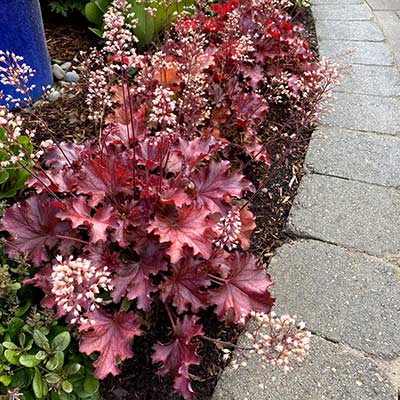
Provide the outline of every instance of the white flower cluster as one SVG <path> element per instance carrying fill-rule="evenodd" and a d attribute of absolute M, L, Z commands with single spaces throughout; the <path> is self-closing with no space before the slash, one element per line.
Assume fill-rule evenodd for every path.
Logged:
<path fill-rule="evenodd" d="M 259 355 L 263 361 L 270 365 L 281 367 L 286 372 L 292 369 L 292 365 L 303 361 L 308 350 L 311 334 L 305 327 L 304 322 L 297 323 L 295 316 L 284 315 L 279 317 L 273 312 L 267 314 L 260 312 L 252 312 L 250 315 L 254 321 L 249 324 L 250 328 L 245 334 L 250 344 L 248 347 L 240 347 L 233 352 L 232 368 L 236 369 L 246 366 L 248 355 L 255 354 Z M 229 349 L 224 349 L 224 358 L 228 359 L 233 351 Z"/>
<path fill-rule="evenodd" d="M 29 79 L 34 76 L 35 72 L 32 68 L 23 62 L 23 57 L 15 54 L 7 50 L 7 51 L 0 50 L 0 81 L 3 86 L 11 86 L 17 92 L 24 96 L 22 99 L 26 104 L 31 102 L 30 92 L 37 86 L 35 84 L 29 85 Z M 18 107 L 21 99 L 15 98 L 11 95 L 6 95 L 6 102 L 13 103 Z"/>
<path fill-rule="evenodd" d="M 23 120 L 20 115 L 10 112 L 6 106 L 0 106 L 0 127 L 3 131 L 0 140 L 0 149 L 6 152 L 8 157 L 3 159 L 0 163 L 0 170 L 7 168 L 17 168 L 23 165 L 29 167 L 30 160 L 38 159 L 44 152 L 40 149 L 35 152 L 31 153 L 21 144 L 20 139 L 21 135 L 27 136 L 29 138 L 33 138 L 35 134 L 34 130 L 23 129 Z"/>
<path fill-rule="evenodd" d="M 218 224 L 216 225 L 215 230 L 219 237 L 214 242 L 218 247 L 222 247 L 226 246 L 230 250 L 237 248 L 238 244 L 238 238 L 240 234 L 241 230 L 242 224 L 240 217 L 240 209 L 234 208 L 228 212 L 226 216 L 221 218 Z"/>
<path fill-rule="evenodd" d="M 135 57 L 136 53 L 134 47 L 138 40 L 132 32 L 137 23 L 134 13 L 129 11 L 132 9 L 132 5 L 125 0 L 114 0 L 104 16 L 104 37 L 106 40 L 104 52 L 123 58 L 131 56 Z"/>
<path fill-rule="evenodd" d="M 67 315 L 71 323 L 83 324 L 88 321 L 85 316 L 87 312 L 93 311 L 105 302 L 99 295 L 101 290 L 110 291 L 114 288 L 111 283 L 111 273 L 106 266 L 100 269 L 91 264 L 90 260 L 78 258 L 74 261 L 72 256 L 67 260 L 63 261 L 62 256 L 57 256 L 57 264 L 53 265 L 51 277 L 52 287 L 51 292 L 55 295 L 55 299 L 58 309 L 59 315 Z"/>
<path fill-rule="evenodd" d="M 174 112 L 176 107 L 176 102 L 174 99 L 174 92 L 170 89 L 161 85 L 154 89 L 154 97 L 152 101 L 152 106 L 151 110 L 149 114 L 149 123 L 159 128 L 155 133 L 156 136 L 170 136 L 174 134 L 177 123 L 177 118 Z"/>

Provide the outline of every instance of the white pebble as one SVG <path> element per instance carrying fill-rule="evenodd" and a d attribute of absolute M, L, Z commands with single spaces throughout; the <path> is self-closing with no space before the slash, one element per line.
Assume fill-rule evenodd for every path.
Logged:
<path fill-rule="evenodd" d="M 52 102 L 58 100 L 61 94 L 59 93 L 61 92 L 56 91 L 52 91 L 48 96 L 48 100 Z"/>
<path fill-rule="evenodd" d="M 62 64 L 61 67 L 64 71 L 68 71 L 71 68 L 72 64 L 71 62 L 66 62 Z"/>
<path fill-rule="evenodd" d="M 65 73 L 61 67 L 57 64 L 54 64 L 52 67 L 53 74 L 56 79 L 60 80 L 64 78 L 65 74 Z"/>
<path fill-rule="evenodd" d="M 64 81 L 69 82 L 75 83 L 79 81 L 79 74 L 74 71 L 69 71 L 71 72 L 66 72 L 64 77 Z"/>

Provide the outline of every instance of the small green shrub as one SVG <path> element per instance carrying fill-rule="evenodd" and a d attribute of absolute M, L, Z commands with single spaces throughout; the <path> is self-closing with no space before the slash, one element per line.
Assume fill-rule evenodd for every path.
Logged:
<path fill-rule="evenodd" d="M 48 4 L 52 12 L 58 13 L 63 15 L 63 16 L 67 17 L 68 14 L 76 10 L 84 14 L 84 11 L 87 0 L 50 0 Z"/>
<path fill-rule="evenodd" d="M 0 199 L 14 197 L 17 193 L 17 192 L 25 187 L 25 181 L 32 175 L 27 171 L 34 165 L 29 155 L 33 154 L 33 146 L 29 137 L 23 135 L 19 136 L 11 141 L 6 139 L 6 130 L 0 126 L 0 142 L 6 145 L 0 149 Z M 14 161 L 14 156 L 18 161 L 19 162 Z"/>
<path fill-rule="evenodd" d="M 22 263 L 8 260 L 2 255 L 2 248 L 0 248 L 1 257 L 0 276 L 0 397 L 12 393 L 19 393 L 21 399 L 31 400 L 52 399 L 50 400 L 85 399 L 92 400 L 99 399 L 99 382 L 93 377 L 91 364 L 90 360 L 79 352 L 77 344 L 68 331 L 67 327 L 57 322 L 56 317 L 50 309 L 43 309 L 36 305 L 38 299 L 36 290 L 29 286 L 22 284 L 23 279 L 29 275 L 29 268 Z"/>

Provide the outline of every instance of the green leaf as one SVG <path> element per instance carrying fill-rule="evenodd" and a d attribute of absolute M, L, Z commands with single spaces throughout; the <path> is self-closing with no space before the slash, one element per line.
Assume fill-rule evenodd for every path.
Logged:
<path fill-rule="evenodd" d="M 32 388 L 35 395 L 38 399 L 42 399 L 47 395 L 48 391 L 47 385 L 44 381 L 40 372 L 38 368 L 36 366 L 35 370 L 35 374 L 33 380 Z"/>
<path fill-rule="evenodd" d="M 51 358 L 46 364 L 46 368 L 51 371 L 53 371 L 57 369 L 60 365 L 58 360 L 55 358 Z"/>
<path fill-rule="evenodd" d="M 25 304 L 24 306 L 18 307 L 16 311 L 15 312 L 15 316 L 17 317 L 21 317 L 28 311 L 31 306 L 31 300 L 28 300 Z"/>
<path fill-rule="evenodd" d="M 6 341 L 2 343 L 3 347 L 7 349 L 17 350 L 18 348 L 18 347 L 15 343 L 7 341 Z"/>
<path fill-rule="evenodd" d="M 32 339 L 30 340 L 29 340 L 27 344 L 25 346 L 25 351 L 28 351 L 32 349 L 33 343 L 33 339 Z"/>
<path fill-rule="evenodd" d="M 66 380 L 62 382 L 62 389 L 67 393 L 71 393 L 73 390 L 73 385 L 67 380 Z"/>
<path fill-rule="evenodd" d="M 36 359 L 40 360 L 41 361 L 45 359 L 46 359 L 47 355 L 47 353 L 41 350 L 42 351 L 38 351 L 35 355 Z"/>
<path fill-rule="evenodd" d="M 5 170 L 4 170 L 0 172 L 0 184 L 6 183 L 9 178 L 9 173 Z"/>
<path fill-rule="evenodd" d="M 12 340 L 14 341 L 17 337 L 20 331 L 25 324 L 23 320 L 19 318 L 15 317 L 11 319 L 9 324 L 8 327 L 8 332 Z"/>
<path fill-rule="evenodd" d="M 99 389 L 99 381 L 91 375 L 87 374 L 84 381 L 84 388 L 85 392 L 89 394 L 93 394 L 97 392 Z"/>
<path fill-rule="evenodd" d="M 6 359 L 10 364 L 17 365 L 17 366 L 20 365 L 18 361 L 18 357 L 19 358 L 16 354 L 14 350 L 8 349 L 6 349 L 4 353 L 4 355 Z"/>
<path fill-rule="evenodd" d="M 36 355 L 22 354 L 19 359 L 19 362 L 24 366 L 30 368 L 34 367 L 40 364 L 40 360 L 39 360 L 34 356 Z"/>
<path fill-rule="evenodd" d="M 52 384 L 57 384 L 61 379 L 59 375 L 53 373 L 49 373 L 45 375 L 45 379 L 47 383 Z"/>
<path fill-rule="evenodd" d="M 64 351 L 69 345 L 71 341 L 71 337 L 69 333 L 70 332 L 63 332 L 59 334 L 53 339 L 51 346 L 54 351 Z"/>
<path fill-rule="evenodd" d="M 39 348 L 43 349 L 48 352 L 51 350 L 49 342 L 46 336 L 40 331 L 36 329 L 35 329 L 33 333 L 33 338 L 36 344 Z"/>
<path fill-rule="evenodd" d="M 16 371 L 12 377 L 12 381 L 10 385 L 13 388 L 22 388 L 22 389 L 30 387 L 34 374 L 34 369 L 24 368 L 17 371 Z"/>
<path fill-rule="evenodd" d="M 12 380 L 12 377 L 8 375 L 3 375 L 1 376 L 0 377 L 0 383 L 2 383 L 5 387 L 9 386 Z"/>
<path fill-rule="evenodd" d="M 58 364 L 58 367 L 61 368 L 63 367 L 64 363 L 64 361 L 65 357 L 63 352 L 62 351 L 58 351 L 54 354 L 54 358 L 57 360 Z"/>
<path fill-rule="evenodd" d="M 27 153 L 31 154 L 33 151 L 33 146 L 32 142 L 30 138 L 26 136 L 19 136 L 17 139 L 17 140 L 27 152 Z"/>
<path fill-rule="evenodd" d="M 89 22 L 90 22 L 97 26 L 101 26 L 103 23 L 103 13 L 95 3 L 90 2 L 86 4 L 85 9 L 85 15 Z"/>
<path fill-rule="evenodd" d="M 24 348 L 26 341 L 26 337 L 25 333 L 21 332 L 19 335 L 19 343 L 22 349 L 23 348 Z"/>
<path fill-rule="evenodd" d="M 67 374 L 69 375 L 73 375 L 79 372 L 82 366 L 78 363 L 74 363 L 70 365 L 69 365 L 67 369 Z"/>
<path fill-rule="evenodd" d="M 97 36 L 102 39 L 103 37 L 103 33 L 100 29 L 96 28 L 89 27 L 88 29 Z"/>
<path fill-rule="evenodd" d="M 110 5 L 110 1 L 106 0 L 95 0 L 95 3 L 100 10 L 101 11 L 104 13 L 106 13 Z"/>

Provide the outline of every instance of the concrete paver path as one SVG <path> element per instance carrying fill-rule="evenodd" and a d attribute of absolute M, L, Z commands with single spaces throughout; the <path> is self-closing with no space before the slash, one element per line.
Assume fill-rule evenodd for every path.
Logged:
<path fill-rule="evenodd" d="M 276 282 L 277 312 L 297 315 L 306 321 L 313 334 L 311 351 L 304 365 L 287 375 L 263 365 L 255 358 L 244 368 L 238 371 L 226 370 L 217 386 L 212 400 L 366 400 L 371 399 L 398 400 L 400 387 L 400 71 L 400 0 L 314 0 L 312 8 L 315 17 L 321 55 L 336 58 L 341 54 L 346 54 L 344 61 L 352 66 L 352 72 L 335 91 L 334 113 L 327 115 L 314 133 L 306 159 L 306 175 L 303 179 L 286 227 L 293 237 L 293 241 L 282 246 L 271 262 L 270 273 Z"/>

